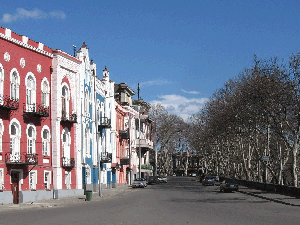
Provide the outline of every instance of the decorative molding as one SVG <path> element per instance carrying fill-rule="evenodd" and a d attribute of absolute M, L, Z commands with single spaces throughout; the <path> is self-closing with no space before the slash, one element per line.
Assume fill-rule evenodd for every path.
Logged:
<path fill-rule="evenodd" d="M 37 66 L 37 72 L 40 73 L 42 72 L 42 67 L 39 63 Z"/>
<path fill-rule="evenodd" d="M 4 56 L 4 60 L 7 62 L 11 61 L 10 60 L 10 54 L 7 52 L 5 52 Z"/>
<path fill-rule="evenodd" d="M 13 42 L 13 43 L 28 49 L 35 51 L 39 53 L 47 56 L 53 58 L 53 54 L 45 51 L 41 49 L 34 47 L 23 42 L 10 37 L 5 35 L 6 34 L 0 33 L 0 38 L 2 38 L 11 42 Z"/>
<path fill-rule="evenodd" d="M 23 58 L 21 58 L 20 61 L 20 65 L 23 69 L 25 67 L 26 63 L 25 59 Z"/>

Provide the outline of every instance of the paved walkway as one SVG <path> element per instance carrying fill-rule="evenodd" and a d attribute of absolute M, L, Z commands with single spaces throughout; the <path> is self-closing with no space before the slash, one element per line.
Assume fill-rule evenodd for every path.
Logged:
<path fill-rule="evenodd" d="M 0 205 L 0 212 L 4 211 L 15 210 L 21 210 L 33 208 L 43 208 L 62 207 L 70 204 L 74 204 L 87 201 L 86 200 L 86 196 L 84 195 L 79 195 L 79 196 L 54 199 L 41 200 L 33 202 L 29 202 L 17 204 L 8 204 Z M 99 196 L 99 192 L 94 192 L 91 201 L 101 201 L 109 198 L 116 197 L 125 193 L 134 191 L 136 189 L 132 189 L 131 186 L 125 185 L 114 188 L 107 189 L 103 189 L 102 193 L 102 197 Z"/>
<path fill-rule="evenodd" d="M 295 206 L 296 207 L 300 207 L 300 198 L 298 198 L 294 196 L 282 194 L 271 192 L 269 192 L 261 190 L 253 189 L 243 186 L 239 186 L 239 192 L 242 193 L 253 196 L 263 199 L 279 203 L 287 205 Z"/>

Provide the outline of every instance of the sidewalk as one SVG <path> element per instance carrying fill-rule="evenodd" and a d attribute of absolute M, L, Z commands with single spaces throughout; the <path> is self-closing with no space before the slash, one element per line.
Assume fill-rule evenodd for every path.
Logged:
<path fill-rule="evenodd" d="M 300 207 L 300 198 L 298 198 L 294 196 L 286 195 L 273 192 L 268 192 L 263 190 L 253 189 L 243 186 L 239 186 L 239 192 L 242 193 L 256 197 L 267 200 L 283 204 L 288 205 L 299 207 Z"/>
<path fill-rule="evenodd" d="M 0 205 L 0 212 L 12 210 L 21 210 L 35 208 L 43 208 L 62 207 L 71 204 L 86 202 L 86 196 L 84 195 L 77 195 L 79 196 L 70 197 L 55 199 L 40 200 L 40 201 L 22 203 L 18 204 L 8 204 Z M 99 192 L 94 192 L 91 201 L 99 201 L 121 195 L 130 192 L 135 191 L 128 185 L 122 185 L 124 186 L 119 186 L 115 188 L 105 189 L 103 189 L 102 194 L 103 198 L 99 196 Z"/>

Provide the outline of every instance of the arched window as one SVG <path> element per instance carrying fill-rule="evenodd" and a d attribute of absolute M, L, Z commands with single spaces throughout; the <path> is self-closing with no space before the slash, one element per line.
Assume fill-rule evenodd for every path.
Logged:
<path fill-rule="evenodd" d="M 34 126 L 30 125 L 28 125 L 27 132 L 27 153 L 30 154 L 35 154 L 36 152 L 35 144 L 36 138 L 36 131 Z"/>
<path fill-rule="evenodd" d="M 27 111 L 35 111 L 35 104 L 36 88 L 35 79 L 33 75 L 34 74 L 28 74 L 26 78 L 26 101 Z"/>
<path fill-rule="evenodd" d="M 90 129 L 88 125 L 87 125 L 85 129 L 84 138 L 84 143 L 85 155 L 88 156 L 90 155 L 90 134 L 89 136 L 90 132 Z"/>
<path fill-rule="evenodd" d="M 62 144 L 63 154 L 64 160 L 65 158 L 68 162 L 69 161 L 71 157 L 70 146 L 71 143 L 69 130 L 66 127 L 63 131 L 62 138 Z"/>
<path fill-rule="evenodd" d="M 47 129 L 43 129 L 42 134 L 42 154 L 45 156 L 50 156 L 50 131 Z"/>
<path fill-rule="evenodd" d="M 19 83 L 20 85 L 19 79 L 19 75 L 17 71 L 18 70 L 13 70 L 11 74 L 11 95 L 10 95 L 12 100 L 19 101 Z"/>
<path fill-rule="evenodd" d="M 21 129 L 19 121 L 15 120 L 17 119 L 12 119 L 10 125 L 9 129 L 10 137 L 10 160 L 16 162 L 20 161 L 20 145 Z"/>
<path fill-rule="evenodd" d="M 62 117 L 65 118 L 69 118 L 69 91 L 67 86 L 65 84 L 62 88 Z"/>
<path fill-rule="evenodd" d="M 87 115 L 89 112 L 89 93 L 88 89 L 85 90 L 84 99 L 84 110 Z"/>
<path fill-rule="evenodd" d="M 48 79 L 44 79 L 42 83 L 42 105 L 47 108 L 48 106 L 49 108 L 49 96 L 50 92 L 49 88 L 49 84 L 47 80 Z"/>
<path fill-rule="evenodd" d="M 3 104 L 3 96 L 4 80 L 4 70 L 2 65 L 0 62 L 0 104 Z"/>
<path fill-rule="evenodd" d="M 0 119 L 0 152 L 4 151 L 3 150 L 2 146 L 3 140 L 3 135 L 4 127 L 2 119 Z"/>

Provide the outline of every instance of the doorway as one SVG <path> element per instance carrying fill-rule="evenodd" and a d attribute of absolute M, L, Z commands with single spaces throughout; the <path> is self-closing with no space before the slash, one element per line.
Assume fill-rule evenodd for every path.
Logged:
<path fill-rule="evenodd" d="M 20 179 L 19 172 L 15 171 L 12 171 L 11 174 L 11 188 L 13 196 L 13 203 L 15 204 L 19 204 L 19 181 Z"/>

